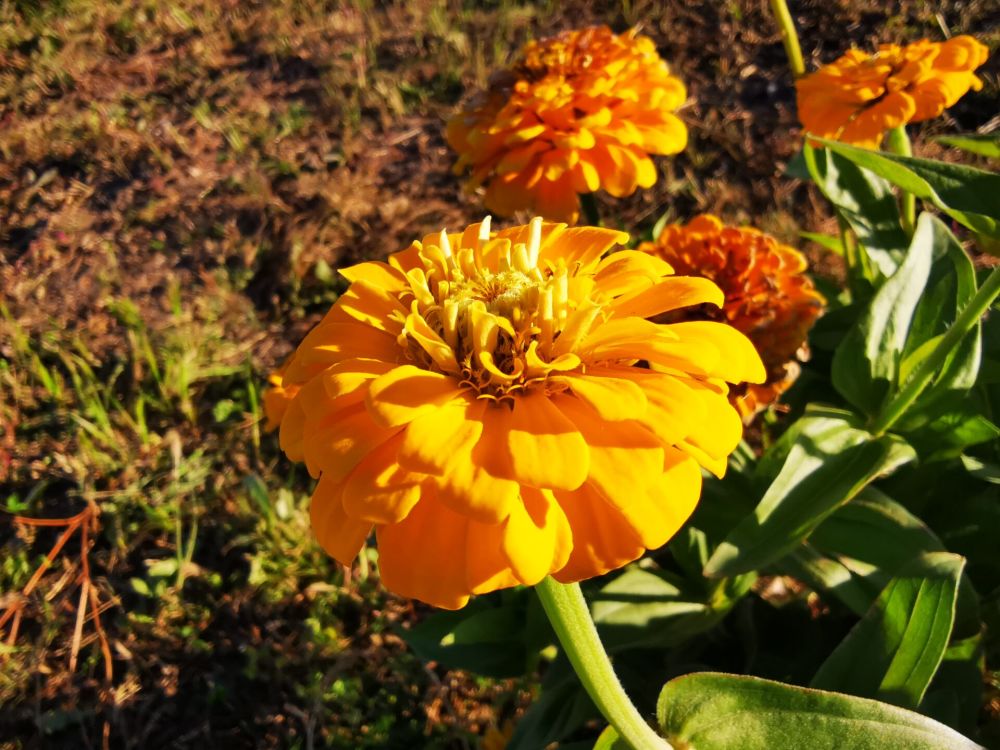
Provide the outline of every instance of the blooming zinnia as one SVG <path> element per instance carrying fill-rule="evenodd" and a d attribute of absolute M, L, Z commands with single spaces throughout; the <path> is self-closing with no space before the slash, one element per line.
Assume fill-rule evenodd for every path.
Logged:
<path fill-rule="evenodd" d="M 755 228 L 726 226 L 714 215 L 702 215 L 685 224 L 666 225 L 655 242 L 641 244 L 638 250 L 652 254 L 670 264 L 676 273 L 711 279 L 724 292 L 725 302 L 721 309 L 713 306 L 691 307 L 667 313 L 663 320 L 716 320 L 728 323 L 748 336 L 760 354 L 767 372 L 767 381 L 761 385 L 747 384 L 733 388 L 729 396 L 745 420 L 773 402 L 793 383 L 799 371 L 795 353 L 803 351 L 808 332 L 821 312 L 825 302 L 805 273 L 806 261 L 799 252 Z"/>
<path fill-rule="evenodd" d="M 280 444 L 290 459 L 304 461 L 317 482 L 310 513 L 319 542 L 335 559 L 349 564 L 375 527 L 382 580 L 390 590 L 446 608 L 461 608 L 471 595 L 520 584 L 534 585 L 550 574 L 562 582 L 578 581 L 614 569 L 667 542 L 691 513 L 700 495 L 700 465 L 720 475 L 741 436 L 742 422 L 727 400 L 727 382 L 763 381 L 764 369 L 749 339 L 728 325 L 707 320 L 658 325 L 645 318 L 687 306 L 723 303 L 722 292 L 707 279 L 675 277 L 664 260 L 637 251 L 605 252 L 628 237 L 619 231 L 534 222 L 491 234 L 488 219 L 459 233 L 433 235 L 382 262 L 366 262 L 341 271 L 351 285 L 297 349 L 283 374 L 283 388 L 299 387 L 280 424 Z"/>
<path fill-rule="evenodd" d="M 579 213 L 578 195 L 604 189 L 616 198 L 632 194 L 638 186 L 651 187 L 658 177 L 649 154 L 675 154 L 684 149 L 687 139 L 686 126 L 674 113 L 686 99 L 686 89 L 659 56 L 653 41 L 632 31 L 617 36 L 606 27 L 593 27 L 527 43 L 514 66 L 493 77 L 490 87 L 447 124 L 447 139 L 460 157 L 455 167 L 456 175 L 471 168 L 470 190 L 485 184 L 485 204 L 490 210 L 507 216 L 523 208 L 553 220 L 575 222 Z"/>
<path fill-rule="evenodd" d="M 971 36 L 961 35 L 940 44 L 924 40 L 905 46 L 885 44 L 872 56 L 854 48 L 834 62 L 796 82 L 799 118 L 805 129 L 811 134 L 869 148 L 878 148 L 886 130 L 938 116 L 955 103 L 970 89 L 979 90 L 983 84 L 973 71 L 987 61 L 988 49 Z"/>

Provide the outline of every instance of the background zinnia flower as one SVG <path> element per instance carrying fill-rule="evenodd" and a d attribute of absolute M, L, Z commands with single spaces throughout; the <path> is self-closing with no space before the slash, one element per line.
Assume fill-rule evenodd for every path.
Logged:
<path fill-rule="evenodd" d="M 352 284 L 296 350 L 283 375 L 283 388 L 299 387 L 281 421 L 280 444 L 290 458 L 304 462 L 318 481 L 310 511 L 319 542 L 336 559 L 349 564 L 375 527 L 382 580 L 392 590 L 445 608 L 463 607 L 470 595 L 521 584 L 534 585 L 550 574 L 566 583 L 612 570 L 665 543 L 690 515 L 700 495 L 701 465 L 720 475 L 741 436 L 741 420 L 728 402 L 726 382 L 763 381 L 764 369 L 749 339 L 728 325 L 703 320 L 660 325 L 645 318 L 691 305 L 722 304 L 722 292 L 708 279 L 671 277 L 669 265 L 651 255 L 630 250 L 603 256 L 628 236 L 613 230 L 542 223 L 540 219 L 491 235 L 488 221 L 459 233 L 430 236 L 383 262 L 368 262 L 341 271 Z"/>
<path fill-rule="evenodd" d="M 488 90 L 476 98 L 448 123 L 447 138 L 460 157 L 454 169 L 458 175 L 471 168 L 470 190 L 486 185 L 485 203 L 490 210 L 507 216 L 523 208 L 553 220 L 575 222 L 579 212 L 578 195 L 603 189 L 617 198 L 632 194 L 637 187 L 651 187 L 658 177 L 649 154 L 676 154 L 686 146 L 687 130 L 675 112 L 686 100 L 686 90 L 658 54 L 653 41 L 632 31 L 616 36 L 606 27 L 593 27 L 527 43 L 513 67 L 494 76 Z"/>
<path fill-rule="evenodd" d="M 973 71 L 987 61 L 988 49 L 971 36 L 961 35 L 942 43 L 924 40 L 905 46 L 882 44 L 873 56 L 854 48 L 834 62 L 796 82 L 799 118 L 806 131 L 814 135 L 870 148 L 878 148 L 886 130 L 939 116 L 945 108 L 952 106 L 970 89 L 979 90 L 983 84 Z"/>
<path fill-rule="evenodd" d="M 753 227 L 727 227 L 714 215 L 701 215 L 685 225 L 675 224 L 666 226 L 655 242 L 641 243 L 639 250 L 655 255 L 669 263 L 677 274 L 709 278 L 720 287 L 725 297 L 723 308 L 705 306 L 674 311 L 663 316 L 663 320 L 717 320 L 727 322 L 748 336 L 761 356 L 767 371 L 767 381 L 760 385 L 748 384 L 731 390 L 731 399 L 745 420 L 772 403 L 792 384 L 799 371 L 795 353 L 804 349 L 808 332 L 822 311 L 825 301 L 805 274 L 806 260 L 799 252 Z"/>

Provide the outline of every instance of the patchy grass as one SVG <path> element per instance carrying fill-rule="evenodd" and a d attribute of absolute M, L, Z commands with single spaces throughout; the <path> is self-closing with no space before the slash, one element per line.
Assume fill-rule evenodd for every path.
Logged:
<path fill-rule="evenodd" d="M 0 607 L 13 614 L 0 630 L 0 748 L 85 747 L 463 748 L 525 706 L 530 685 L 481 680 L 422 664 L 403 647 L 398 630 L 422 615 L 414 605 L 380 592 L 369 555 L 351 570 L 338 569 L 313 543 L 308 528 L 309 477 L 279 456 L 273 437 L 262 433 L 260 392 L 266 377 L 342 289 L 334 269 L 361 258 L 379 257 L 436 228 L 464 226 L 482 214 L 476 199 L 461 192 L 442 133 L 442 120 L 527 38 L 586 23 L 641 24 L 689 86 L 691 147 L 662 166 L 657 188 L 609 205 L 631 230 L 646 227 L 666 212 L 679 219 L 704 210 L 755 223 L 788 239 L 824 223 L 808 190 L 780 177 L 795 149 L 793 99 L 779 38 L 759 2 L 561 4 L 422 2 L 389 4 L 226 0 L 64 0 L 0 4 L 0 270 Z M 826 61 L 852 41 L 859 43 L 974 31 L 994 47 L 1000 39 L 987 3 L 857 2 L 799 2 L 804 45 Z M 925 129 L 973 130 L 998 107 L 997 56 L 984 74 L 986 88 Z M 87 511 L 87 528 L 34 525 L 24 520 L 69 518 Z M 26 597 L 21 594 L 67 529 L 73 531 Z"/>

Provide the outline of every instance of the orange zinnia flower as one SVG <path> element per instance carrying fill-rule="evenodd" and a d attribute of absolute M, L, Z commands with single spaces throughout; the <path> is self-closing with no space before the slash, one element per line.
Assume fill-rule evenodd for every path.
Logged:
<path fill-rule="evenodd" d="M 488 90 L 448 123 L 447 139 L 460 156 L 455 168 L 456 174 L 471 168 L 470 190 L 486 185 L 485 203 L 490 210 L 507 216 L 523 208 L 553 220 L 575 222 L 580 211 L 577 195 L 603 189 L 617 198 L 632 194 L 637 186 L 652 187 L 658 175 L 649 154 L 676 154 L 686 146 L 687 130 L 674 113 L 686 100 L 686 90 L 658 54 L 653 41 L 632 31 L 616 36 L 606 27 L 593 27 L 526 44 L 515 66 L 494 77 Z"/>
<path fill-rule="evenodd" d="M 725 301 L 723 307 L 690 308 L 666 314 L 665 320 L 717 320 L 727 322 L 748 336 L 760 354 L 768 375 L 763 385 L 748 384 L 733 390 L 729 396 L 747 421 L 758 411 L 772 403 L 794 382 L 799 370 L 795 355 L 805 346 L 807 334 L 822 311 L 825 301 L 805 274 L 806 262 L 801 253 L 752 227 L 726 227 L 716 216 L 702 215 L 685 225 L 667 225 L 654 243 L 642 243 L 638 249 L 664 259 L 679 274 L 709 278 L 723 290 Z"/>
<path fill-rule="evenodd" d="M 280 444 L 290 459 L 303 461 L 318 480 L 310 511 L 318 541 L 335 559 L 349 564 L 375 527 L 382 580 L 389 589 L 446 608 L 461 608 L 471 595 L 520 584 L 534 585 L 550 574 L 562 582 L 577 581 L 619 567 L 669 540 L 691 513 L 700 494 L 700 464 L 721 475 L 741 435 L 741 420 L 728 402 L 726 382 L 763 381 L 764 369 L 749 339 L 728 325 L 702 321 L 658 325 L 645 318 L 685 306 L 723 303 L 721 291 L 706 279 L 672 277 L 665 262 L 636 250 L 603 255 L 628 235 L 611 230 L 536 221 L 491 235 L 488 220 L 458 233 L 433 235 L 382 262 L 367 262 L 341 271 L 352 284 L 300 345 L 284 373 L 283 388 L 300 387 L 280 423 Z"/>
<path fill-rule="evenodd" d="M 881 45 L 877 53 L 872 56 L 854 48 L 836 61 L 796 82 L 799 117 L 806 131 L 814 135 L 870 148 L 878 148 L 886 130 L 935 117 L 954 104 L 970 89 L 979 90 L 983 84 L 973 72 L 987 60 L 988 49 L 970 36 L 961 35 L 939 44 L 925 40 L 902 47 L 891 44 Z"/>

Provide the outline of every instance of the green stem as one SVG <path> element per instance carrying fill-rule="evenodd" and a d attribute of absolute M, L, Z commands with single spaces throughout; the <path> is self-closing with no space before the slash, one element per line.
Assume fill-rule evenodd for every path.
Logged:
<path fill-rule="evenodd" d="M 870 291 L 870 285 L 868 281 L 870 271 L 866 252 L 860 247 L 855 234 L 845 219 L 838 213 L 837 217 L 847 273 L 847 279 L 852 299 L 857 300 L 863 299 Z"/>
<path fill-rule="evenodd" d="M 996 267 L 990 274 L 969 303 L 960 313 L 953 324 L 946 332 L 928 356 L 921 361 L 896 397 L 884 408 L 878 418 L 872 425 L 871 432 L 876 436 L 882 435 L 892 427 L 918 397 L 944 363 L 951 352 L 975 326 L 1000 293 L 1000 267 Z"/>
<path fill-rule="evenodd" d="M 771 9 L 778 23 L 781 33 L 783 42 L 789 62 L 790 70 L 795 78 L 800 78 L 806 73 L 800 45 L 796 29 L 787 5 L 786 0 L 770 0 Z"/>
<path fill-rule="evenodd" d="M 593 226 L 598 227 L 602 226 L 598 205 L 594 193 L 584 193 L 579 195 L 580 205 L 588 226 Z"/>
<path fill-rule="evenodd" d="M 900 125 L 888 131 L 887 145 L 889 151 L 898 155 L 908 157 L 912 156 L 912 146 L 904 125 Z M 907 191 L 902 191 L 901 200 L 901 215 L 905 231 L 910 235 L 914 232 L 916 213 L 916 195 Z"/>
<path fill-rule="evenodd" d="M 844 258 L 849 278 L 853 277 L 854 272 L 858 265 L 859 261 L 857 256 L 858 248 L 855 236 L 847 221 L 838 213 L 837 218 L 841 242 L 844 253 Z"/>
<path fill-rule="evenodd" d="M 629 699 L 614 672 L 608 656 L 603 647 L 578 584 L 561 584 L 549 577 L 536 586 L 536 592 L 565 652 L 582 684 L 601 713 L 615 729 L 621 738 L 635 750 L 673 750 L 672 746 L 652 729 Z"/>

